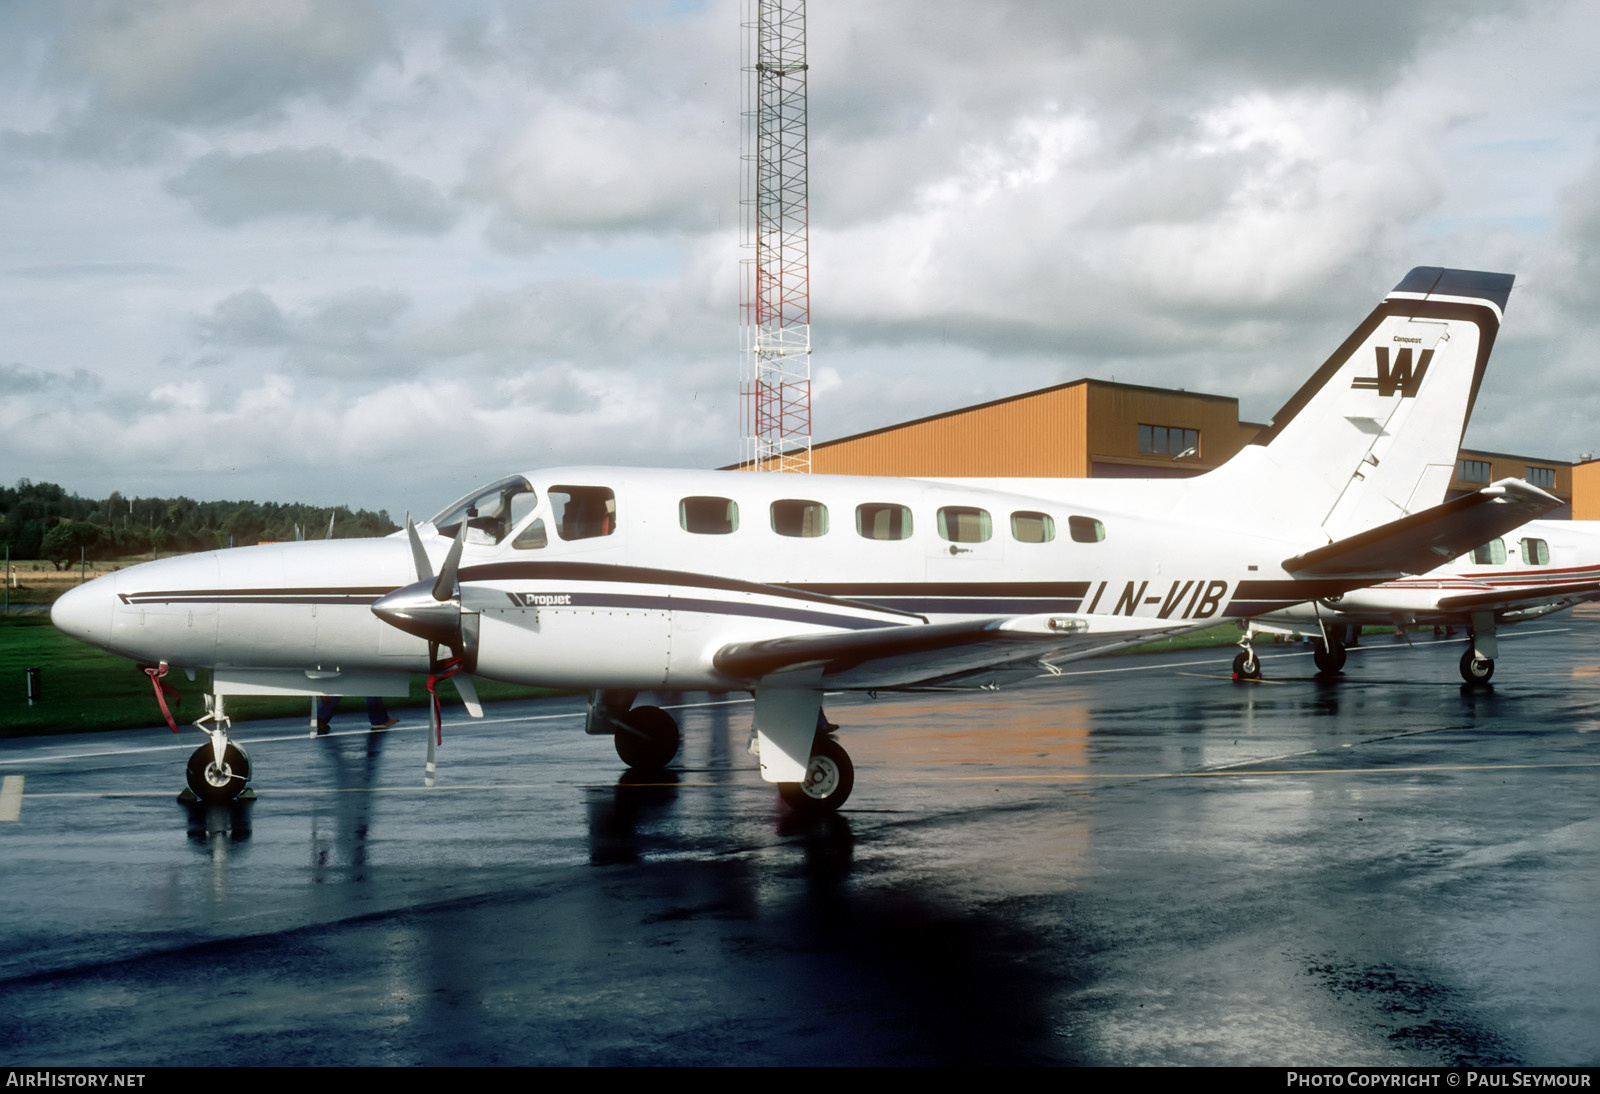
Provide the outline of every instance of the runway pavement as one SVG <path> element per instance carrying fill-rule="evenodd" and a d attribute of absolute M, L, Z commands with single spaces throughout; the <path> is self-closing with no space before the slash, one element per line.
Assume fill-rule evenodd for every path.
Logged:
<path fill-rule="evenodd" d="M 1506 629 L 1492 687 L 1465 688 L 1456 673 L 1459 641 L 1408 647 L 1369 637 L 1337 679 L 1317 679 L 1305 646 L 1265 647 L 1263 682 L 1232 683 L 1229 649 L 1098 660 L 1008 693 L 833 696 L 827 708 L 857 764 L 856 792 L 839 818 L 809 823 L 784 811 L 745 751 L 751 705 L 740 696 L 680 698 L 685 747 L 667 779 L 627 780 L 608 740 L 583 734 L 580 700 L 500 704 L 479 724 L 451 712 L 434 789 L 422 787 L 422 717 L 376 734 L 351 710 L 320 740 L 295 721 L 236 726 L 253 760 L 257 801 L 204 811 L 174 801 L 196 733 L 176 744 L 166 729 L 5 741 L 0 759 L 0 1052 L 11 1065 L 296 1064 L 1595 1064 L 1600 1041 L 1600 609 Z"/>

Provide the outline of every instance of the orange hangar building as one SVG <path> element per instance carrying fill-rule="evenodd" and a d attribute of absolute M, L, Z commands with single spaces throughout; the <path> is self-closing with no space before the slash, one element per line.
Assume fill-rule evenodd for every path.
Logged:
<path fill-rule="evenodd" d="M 921 477 L 1187 477 L 1219 467 L 1253 439 L 1265 425 L 1239 420 L 1238 398 L 1085 378 L 814 444 L 810 463 L 813 473 Z M 1600 519 L 1600 460 L 1576 466 L 1566 461 L 1462 449 L 1451 485 L 1452 497 L 1505 477 L 1523 478 L 1559 496 L 1568 506 L 1552 516 L 1573 516 L 1575 483 L 1586 484 L 1595 519 Z"/>

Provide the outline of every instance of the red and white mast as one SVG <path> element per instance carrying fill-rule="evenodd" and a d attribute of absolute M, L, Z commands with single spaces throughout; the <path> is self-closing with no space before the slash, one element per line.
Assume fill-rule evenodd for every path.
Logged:
<path fill-rule="evenodd" d="M 741 376 L 742 460 L 749 469 L 807 472 L 811 466 L 811 410 L 805 23 L 805 0 L 746 0 L 743 133 L 742 245 L 755 255 L 741 260 L 742 300 Z"/>

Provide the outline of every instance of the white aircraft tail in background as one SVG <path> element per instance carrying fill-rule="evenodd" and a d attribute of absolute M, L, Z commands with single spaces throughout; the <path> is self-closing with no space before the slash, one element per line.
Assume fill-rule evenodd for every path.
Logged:
<path fill-rule="evenodd" d="M 1600 598 L 1600 521 L 1532 521 L 1435 570 L 1287 608 L 1250 622 L 1252 631 L 1310 636 L 1318 670 L 1333 675 L 1345 666 L 1347 628 L 1369 625 L 1463 627 L 1468 637 L 1460 662 L 1461 676 L 1469 683 L 1484 683 L 1492 676 L 1498 651 L 1496 628 L 1543 617 Z"/>
<path fill-rule="evenodd" d="M 159 560 L 98 579 L 60 598 L 51 614 L 64 631 L 140 662 L 211 672 L 210 740 L 191 756 L 187 781 L 198 798 L 226 801 L 246 786 L 249 758 L 228 739 L 222 698 L 236 694 L 405 694 L 411 673 L 458 673 L 590 692 L 589 732 L 612 735 L 624 762 L 645 768 L 666 765 L 679 748 L 678 726 L 660 707 L 634 705 L 640 691 L 744 690 L 754 694 L 753 742 L 763 775 L 795 809 L 836 809 L 850 793 L 854 769 L 821 713 L 823 690 L 987 687 L 1226 617 L 1246 618 L 1432 568 L 1560 504 L 1554 497 L 1515 480 L 1439 505 L 1510 289 L 1510 275 L 1414 269 L 1293 399 L 1261 440 L 1209 475 L 1187 480 L 940 480 L 568 466 L 511 476 L 474 491 L 422 525 L 385 539 L 286 543 Z"/>

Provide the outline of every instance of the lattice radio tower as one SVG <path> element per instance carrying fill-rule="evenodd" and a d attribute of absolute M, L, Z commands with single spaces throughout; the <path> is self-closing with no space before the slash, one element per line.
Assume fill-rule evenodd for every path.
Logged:
<path fill-rule="evenodd" d="M 751 469 L 806 472 L 811 468 L 811 413 L 805 21 L 805 0 L 746 0 L 743 126 L 742 245 L 755 256 L 741 260 L 742 304 L 741 408 L 744 464 Z"/>

